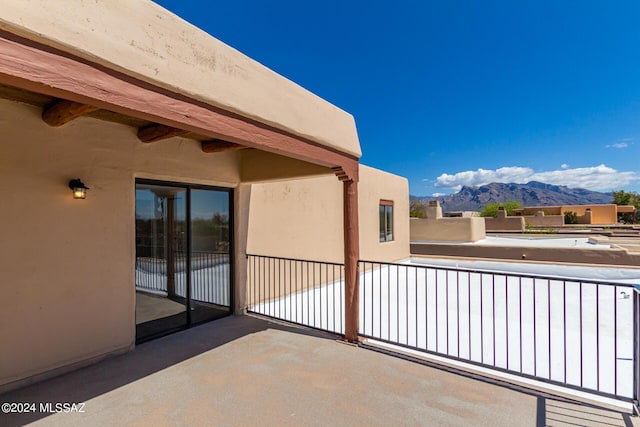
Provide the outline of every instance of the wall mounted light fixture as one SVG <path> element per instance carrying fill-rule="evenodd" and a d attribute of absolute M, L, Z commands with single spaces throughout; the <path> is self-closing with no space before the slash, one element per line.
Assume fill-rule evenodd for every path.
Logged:
<path fill-rule="evenodd" d="M 89 188 L 78 178 L 70 180 L 68 185 L 71 190 L 72 190 L 74 199 L 85 199 L 86 197 L 86 192 Z"/>

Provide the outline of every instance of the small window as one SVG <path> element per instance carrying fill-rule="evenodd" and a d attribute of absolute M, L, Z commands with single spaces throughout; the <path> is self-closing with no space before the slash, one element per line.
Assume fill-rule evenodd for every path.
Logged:
<path fill-rule="evenodd" d="M 380 200 L 379 211 L 380 218 L 379 229 L 379 238 L 380 242 L 393 241 L 393 201 L 385 200 Z"/>

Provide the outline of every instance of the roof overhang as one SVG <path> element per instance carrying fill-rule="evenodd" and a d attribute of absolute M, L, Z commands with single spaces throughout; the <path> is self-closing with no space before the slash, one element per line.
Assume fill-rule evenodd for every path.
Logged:
<path fill-rule="evenodd" d="M 617 213 L 634 213 L 636 210 L 635 206 L 629 205 L 618 205 L 617 208 Z"/>
<path fill-rule="evenodd" d="M 151 2 L 142 0 L 115 0 L 111 2 L 50 2 L 39 0 L 29 2 L 28 7 L 21 0 L 6 0 L 0 20 L 0 83 L 34 91 L 199 134 L 280 154 L 332 168 L 343 179 L 344 175 L 357 180 L 357 161 L 360 149 L 353 117 L 231 48 Z"/>

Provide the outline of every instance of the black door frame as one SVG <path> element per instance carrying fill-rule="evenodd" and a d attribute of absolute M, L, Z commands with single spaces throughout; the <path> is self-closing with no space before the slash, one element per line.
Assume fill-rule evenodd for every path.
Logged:
<path fill-rule="evenodd" d="M 224 192 L 228 193 L 229 219 L 229 301 L 230 305 L 228 315 L 234 315 L 235 299 L 235 214 L 234 205 L 235 193 L 234 188 L 170 181 L 158 180 L 143 178 L 135 178 L 134 189 L 134 193 L 138 184 L 147 185 L 154 185 L 172 187 L 178 188 L 186 190 L 186 199 L 185 216 L 187 240 L 186 247 L 186 258 L 189 262 L 185 262 L 186 268 L 186 317 L 187 321 L 185 326 L 175 329 L 168 330 L 164 333 L 139 339 L 136 334 L 136 343 L 144 342 L 201 324 L 218 319 L 205 320 L 193 323 L 191 313 L 191 268 L 192 250 L 191 215 L 191 190 L 210 190 Z M 135 271 L 134 273 L 134 290 L 135 286 Z"/>

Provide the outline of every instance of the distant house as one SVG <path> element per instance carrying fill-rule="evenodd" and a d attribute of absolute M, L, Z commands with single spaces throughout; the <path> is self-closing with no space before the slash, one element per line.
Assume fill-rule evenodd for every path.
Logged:
<path fill-rule="evenodd" d="M 601 225 L 609 225 L 616 224 L 618 220 L 618 214 L 623 213 L 630 213 L 635 211 L 634 206 L 620 206 L 613 204 L 596 204 L 592 205 L 572 205 L 550 206 L 532 206 L 519 209 L 514 209 L 511 216 L 519 216 L 530 217 L 525 220 L 531 225 L 548 225 L 541 223 L 536 223 L 536 217 L 560 216 L 564 217 L 567 212 L 574 212 L 578 217 L 578 223 L 582 224 Z"/>
<path fill-rule="evenodd" d="M 426 208 L 426 218 L 410 218 L 410 238 L 412 242 L 429 241 L 458 242 L 474 242 L 486 238 L 485 219 L 481 217 L 472 215 L 456 215 L 444 217 L 442 211 L 439 201 L 433 199 Z"/>

